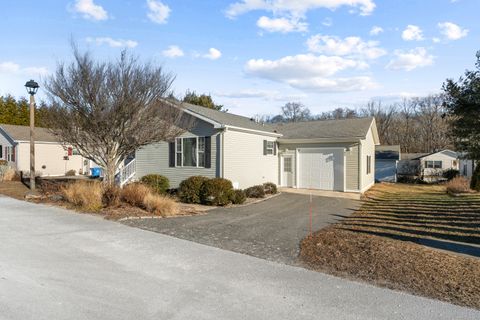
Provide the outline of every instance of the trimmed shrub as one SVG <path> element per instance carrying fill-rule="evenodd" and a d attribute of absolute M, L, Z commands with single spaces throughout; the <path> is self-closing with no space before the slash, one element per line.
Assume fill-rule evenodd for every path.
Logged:
<path fill-rule="evenodd" d="M 231 200 L 233 204 L 243 204 L 246 200 L 246 195 L 244 191 L 239 189 L 235 190 L 234 189 Z"/>
<path fill-rule="evenodd" d="M 62 194 L 65 200 L 77 207 L 83 210 L 95 212 L 100 210 L 103 206 L 102 202 L 103 192 L 103 188 L 100 182 L 80 181 L 75 181 L 77 182 L 68 184 L 62 188 Z"/>
<path fill-rule="evenodd" d="M 8 165 L 8 161 L 6 160 L 0 160 L 0 166 L 7 166 Z"/>
<path fill-rule="evenodd" d="M 263 185 L 258 185 L 250 187 L 246 189 L 245 188 L 245 193 L 248 198 L 264 198 L 265 196 L 265 189 Z"/>
<path fill-rule="evenodd" d="M 187 203 L 201 203 L 201 190 L 204 183 L 210 179 L 206 177 L 202 176 L 192 176 L 182 181 L 179 186 L 178 191 L 178 196 L 182 202 Z"/>
<path fill-rule="evenodd" d="M 121 197 L 123 201 L 133 206 L 143 208 L 144 206 L 144 199 L 147 195 L 151 193 L 150 188 L 140 183 L 132 183 L 127 185 L 122 189 L 121 193 Z"/>
<path fill-rule="evenodd" d="M 105 186 L 103 192 L 102 202 L 105 207 L 118 207 L 121 203 L 121 190 L 119 187 L 115 186 Z"/>
<path fill-rule="evenodd" d="M 276 194 L 278 191 L 277 186 L 276 184 L 271 182 L 266 182 L 268 183 L 264 183 L 263 185 L 265 193 L 266 194 Z"/>
<path fill-rule="evenodd" d="M 172 216 L 176 215 L 179 211 L 178 204 L 171 198 L 167 196 L 149 193 L 145 196 L 144 201 L 144 206 L 146 210 L 156 215 L 159 215 L 163 217 Z"/>
<path fill-rule="evenodd" d="M 443 177 L 449 181 L 458 176 L 459 174 L 459 170 L 453 169 L 447 169 L 449 170 L 445 170 L 442 174 Z"/>
<path fill-rule="evenodd" d="M 74 169 L 70 170 L 65 173 L 65 176 L 76 176 L 76 170 L 72 170 Z"/>
<path fill-rule="evenodd" d="M 460 176 L 454 178 L 446 183 L 446 188 L 447 192 L 456 194 L 461 193 L 468 193 L 470 192 L 469 181 L 467 178 Z"/>
<path fill-rule="evenodd" d="M 20 179 L 18 173 L 12 168 L 8 166 L 2 166 L 0 169 L 0 181 L 19 181 Z"/>
<path fill-rule="evenodd" d="M 471 178 L 470 187 L 471 189 L 476 191 L 480 191 L 480 163 L 477 163 L 477 164 Z"/>
<path fill-rule="evenodd" d="M 141 182 L 151 188 L 153 192 L 155 192 L 159 194 L 166 194 L 166 193 L 170 186 L 169 181 L 169 179 L 161 175 L 157 174 L 151 174 L 143 176 L 140 180 Z"/>
<path fill-rule="evenodd" d="M 221 178 L 213 178 L 215 179 L 210 179 L 204 182 L 201 188 L 200 194 L 201 196 L 201 203 L 203 204 L 219 206 L 224 206 L 230 204 L 234 191 L 233 186 L 230 180 L 225 179 Z"/>

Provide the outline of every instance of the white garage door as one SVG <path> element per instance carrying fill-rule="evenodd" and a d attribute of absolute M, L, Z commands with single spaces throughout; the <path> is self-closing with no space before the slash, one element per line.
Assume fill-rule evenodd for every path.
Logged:
<path fill-rule="evenodd" d="M 308 188 L 326 190 L 333 190 L 344 191 L 344 153 L 343 149 L 299 149 L 299 184 L 300 188 Z"/>

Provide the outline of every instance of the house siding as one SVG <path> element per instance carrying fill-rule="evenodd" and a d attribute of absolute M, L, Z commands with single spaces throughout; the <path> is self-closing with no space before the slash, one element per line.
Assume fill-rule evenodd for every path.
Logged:
<path fill-rule="evenodd" d="M 0 128 L 0 145 L 2 149 L 2 157 L 0 157 L 1 160 L 6 160 L 5 148 L 6 146 L 11 147 L 12 145 L 11 143 L 4 134 L 2 130 Z"/>
<path fill-rule="evenodd" d="M 45 176 L 58 176 L 65 175 L 66 171 L 73 170 L 77 173 L 83 172 L 84 168 L 83 163 L 84 158 L 79 155 L 73 155 L 68 158 L 70 160 L 64 160 L 64 156 L 68 155 L 67 150 L 61 144 L 55 143 L 35 143 L 35 170 L 38 175 Z M 16 154 L 17 170 L 25 172 L 25 173 L 30 171 L 30 142 L 18 142 L 16 150 Z"/>
<path fill-rule="evenodd" d="M 361 143 L 360 167 L 361 183 L 361 192 L 365 191 L 374 184 L 375 180 L 375 143 L 373 137 L 372 129 L 370 128 L 365 139 Z M 367 174 L 367 156 L 371 156 L 371 167 L 370 173 Z"/>
<path fill-rule="evenodd" d="M 349 148 L 350 150 L 345 152 L 345 172 L 346 176 L 345 187 L 347 190 L 354 191 L 359 191 L 358 184 L 358 158 L 359 160 L 358 151 L 358 145 L 353 143 L 282 143 L 279 147 L 279 152 L 284 153 L 295 154 L 295 150 L 299 148 L 334 148 L 338 147 Z M 298 185 L 298 179 L 296 176 L 296 170 L 294 170 L 294 177 L 295 185 L 299 186 Z M 294 157 L 294 162 L 296 161 L 296 157 Z M 296 163 L 294 163 L 294 167 L 296 168 Z"/>
<path fill-rule="evenodd" d="M 219 146 L 221 142 L 221 131 L 214 129 L 212 125 L 202 120 L 197 120 L 193 128 L 183 133 L 180 137 L 192 137 L 211 136 L 211 168 L 181 167 L 169 167 L 169 151 L 167 142 L 162 142 L 146 146 L 136 151 L 136 174 L 135 178 L 138 179 L 148 174 L 160 174 L 170 179 L 170 188 L 177 188 L 182 181 L 189 177 L 198 175 L 212 178 L 220 176 L 220 163 L 221 157 L 219 156 L 220 150 Z"/>
<path fill-rule="evenodd" d="M 224 177 L 232 181 L 235 187 L 244 189 L 254 185 L 270 182 L 278 183 L 279 158 L 277 149 L 277 155 L 264 155 L 263 148 L 263 140 L 276 142 L 276 138 L 262 135 L 233 130 L 228 130 L 224 132 Z"/>

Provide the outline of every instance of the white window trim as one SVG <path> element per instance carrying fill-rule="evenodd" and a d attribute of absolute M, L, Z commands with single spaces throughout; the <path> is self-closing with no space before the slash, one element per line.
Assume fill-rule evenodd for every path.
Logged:
<path fill-rule="evenodd" d="M 201 153 L 205 158 L 205 136 L 186 136 L 184 137 L 179 137 L 175 138 L 175 167 L 188 168 L 205 168 L 205 160 L 203 166 L 199 166 L 199 154 Z M 184 148 L 183 150 L 184 144 L 183 139 L 191 139 L 193 138 L 197 139 L 196 140 L 196 166 L 184 166 L 183 163 L 183 154 Z M 204 148 L 203 152 L 199 152 L 199 138 L 203 138 L 204 140 Z M 181 151 L 179 152 L 177 148 L 177 143 L 178 139 L 181 139 L 182 143 L 181 144 Z M 182 162 L 179 166 L 178 161 L 178 159 L 177 154 L 180 153 Z"/>
<path fill-rule="evenodd" d="M 425 168 L 430 169 L 442 169 L 443 167 L 443 161 L 441 160 L 426 160 L 425 163 Z M 440 165 L 439 167 L 436 167 L 435 162 L 436 164 L 436 162 L 441 164 Z M 430 162 L 432 166 L 427 165 L 429 164 Z"/>

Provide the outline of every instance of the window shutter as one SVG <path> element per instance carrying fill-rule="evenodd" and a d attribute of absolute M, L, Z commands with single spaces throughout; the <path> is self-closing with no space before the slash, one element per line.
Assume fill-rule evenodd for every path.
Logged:
<path fill-rule="evenodd" d="M 3 158 L 3 147 L 4 146 L 0 145 L 0 159 Z"/>
<path fill-rule="evenodd" d="M 276 155 L 277 153 L 277 144 L 278 143 L 274 142 L 273 155 Z"/>
<path fill-rule="evenodd" d="M 15 162 L 16 157 L 15 150 L 16 152 L 15 148 L 16 149 L 14 145 L 12 148 L 12 162 Z"/>
<path fill-rule="evenodd" d="M 169 167 L 175 167 L 175 150 L 175 142 L 169 142 Z"/>
<path fill-rule="evenodd" d="M 206 138 L 205 136 L 205 168 L 211 168 L 211 136 L 207 136 Z"/>
<path fill-rule="evenodd" d="M 267 155 L 267 140 L 263 140 L 263 155 Z"/>

